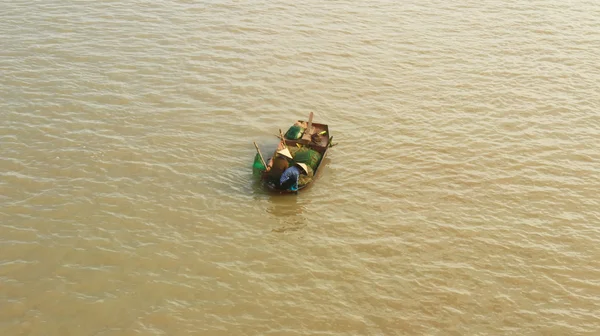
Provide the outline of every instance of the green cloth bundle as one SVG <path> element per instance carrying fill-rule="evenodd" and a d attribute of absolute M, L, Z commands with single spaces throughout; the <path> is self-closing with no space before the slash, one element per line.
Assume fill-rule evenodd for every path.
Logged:
<path fill-rule="evenodd" d="M 284 137 L 287 139 L 292 140 L 296 140 L 301 138 L 304 132 L 304 128 L 298 125 L 292 125 L 285 134 Z"/>

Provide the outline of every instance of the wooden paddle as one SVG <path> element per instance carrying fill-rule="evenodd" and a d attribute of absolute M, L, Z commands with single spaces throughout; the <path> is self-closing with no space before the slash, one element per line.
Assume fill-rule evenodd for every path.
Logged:
<path fill-rule="evenodd" d="M 266 168 L 267 166 L 265 162 L 261 152 L 259 148 L 256 143 L 257 142 L 253 142 L 258 154 L 259 154 L 259 156 L 264 167 Z"/>
<path fill-rule="evenodd" d="M 279 136 L 283 145 L 283 148 L 287 148 L 287 145 L 285 143 L 285 139 L 283 133 L 281 129 L 279 129 L 279 134 L 280 134 Z"/>
<path fill-rule="evenodd" d="M 314 116 L 313 112 L 310 112 L 309 117 L 308 124 L 306 129 L 302 137 L 302 140 L 311 141 L 311 136 L 313 131 L 312 128 L 312 124 L 313 116 Z"/>

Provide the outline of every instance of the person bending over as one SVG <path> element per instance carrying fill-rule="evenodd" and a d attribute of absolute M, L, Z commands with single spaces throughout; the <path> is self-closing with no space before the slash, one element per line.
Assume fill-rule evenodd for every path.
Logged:
<path fill-rule="evenodd" d="M 290 152 L 287 148 L 285 148 L 278 151 L 267 167 L 267 170 L 269 178 L 274 183 L 278 184 L 282 175 L 285 170 L 289 168 L 289 161 L 293 158 Z"/>
<path fill-rule="evenodd" d="M 308 175 L 308 167 L 303 163 L 296 163 L 296 164 L 286 169 L 281 176 L 279 183 L 279 188 L 283 190 L 287 190 L 296 191 L 298 190 L 298 182 L 300 174 Z"/>

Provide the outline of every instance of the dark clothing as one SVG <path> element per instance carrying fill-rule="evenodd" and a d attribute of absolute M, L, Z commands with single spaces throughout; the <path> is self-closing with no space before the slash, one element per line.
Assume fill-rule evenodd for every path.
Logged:
<path fill-rule="evenodd" d="M 280 181 L 280 189 L 284 189 L 285 190 L 289 189 L 293 191 L 299 190 L 298 189 L 298 182 L 300 174 L 300 170 L 301 169 L 296 166 L 292 166 L 285 170 L 282 175 Z"/>
<path fill-rule="evenodd" d="M 279 185 L 279 189 L 284 190 L 289 190 L 287 189 L 294 191 L 298 190 L 297 183 L 298 182 L 293 179 L 289 179 Z"/>
<path fill-rule="evenodd" d="M 288 159 L 280 155 L 278 155 L 274 158 L 273 159 L 273 163 L 271 168 L 269 172 L 269 178 L 278 184 L 281 177 L 283 173 L 289 166 L 289 164 Z"/>

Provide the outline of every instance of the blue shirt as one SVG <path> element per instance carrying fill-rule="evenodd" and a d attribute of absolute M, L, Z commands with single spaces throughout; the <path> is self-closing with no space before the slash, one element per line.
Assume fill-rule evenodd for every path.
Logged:
<path fill-rule="evenodd" d="M 294 179 L 295 183 L 293 185 L 290 189 L 294 191 L 298 189 L 298 181 L 300 173 L 300 169 L 295 166 L 293 166 L 286 169 L 281 176 L 280 180 L 280 184 L 282 184 L 287 181 L 291 179 Z"/>

